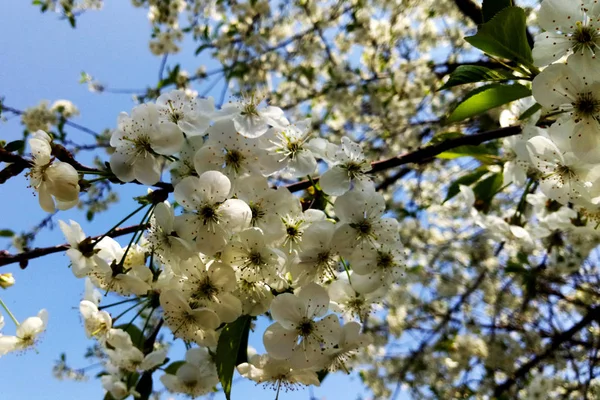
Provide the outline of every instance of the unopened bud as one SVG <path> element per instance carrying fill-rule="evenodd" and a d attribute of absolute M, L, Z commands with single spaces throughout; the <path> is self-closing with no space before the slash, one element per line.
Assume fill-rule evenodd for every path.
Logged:
<path fill-rule="evenodd" d="M 13 273 L 3 273 L 5 274 L 0 274 L 0 287 L 4 289 L 6 289 L 11 286 L 15 285 L 15 280 L 12 274 Z"/>

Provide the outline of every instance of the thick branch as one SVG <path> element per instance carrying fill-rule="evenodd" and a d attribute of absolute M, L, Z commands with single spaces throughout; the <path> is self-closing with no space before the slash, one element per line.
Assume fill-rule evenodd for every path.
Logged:
<path fill-rule="evenodd" d="M 70 244 L 66 243 L 57 246 L 42 248 L 37 248 L 17 254 L 9 254 L 6 252 L 0 252 L 0 267 L 3 266 L 14 263 L 22 263 L 32 259 L 38 258 L 47 255 L 64 251 L 70 248 Z M 145 226 L 139 225 L 134 225 L 128 227 L 115 229 L 106 236 L 113 237 L 117 237 L 133 233 L 138 231 Z M 100 238 L 105 235 L 100 235 L 90 239 L 94 240 Z"/>
<path fill-rule="evenodd" d="M 32 163 L 29 161 L 18 155 L 10 152 L 0 147 L 0 161 L 5 163 L 10 164 L 0 171 L 0 184 L 4 183 L 10 178 L 18 175 L 24 170 L 31 167 Z"/>
<path fill-rule="evenodd" d="M 520 134 L 522 129 L 518 126 L 511 126 L 513 127 L 502 128 L 472 135 L 468 135 L 457 138 L 444 141 L 438 144 L 424 147 L 397 157 L 372 163 L 372 170 L 369 172 L 374 173 L 406 164 L 413 163 L 421 163 L 426 162 L 437 155 L 445 151 L 464 145 L 477 145 L 487 141 Z M 69 248 L 68 244 L 45 248 L 40 248 L 14 255 L 3 255 L 0 252 L 0 266 L 18 262 L 23 262 L 27 260 L 58 252 L 63 251 Z M 291 192 L 295 192 L 306 189 L 312 185 L 309 179 L 288 185 L 287 187 Z M 130 227 L 116 230 L 108 236 L 114 237 L 123 235 L 137 231 L 140 226 L 136 225 Z M 409 172 L 409 168 L 400 171 L 395 175 L 391 177 L 389 182 L 384 181 L 385 186 L 389 185 Z M 162 188 L 166 193 L 174 191 L 171 183 L 159 182 L 153 186 Z M 313 182 L 317 181 L 319 177 L 314 177 Z"/>
<path fill-rule="evenodd" d="M 510 126 L 512 127 L 501 128 L 471 135 L 467 135 L 453 139 L 446 140 L 438 144 L 424 147 L 408 153 L 385 160 L 373 162 L 371 173 L 375 173 L 399 166 L 411 163 L 423 163 L 444 152 L 460 146 L 469 145 L 478 145 L 488 141 L 520 134 L 522 130 L 520 126 Z M 308 180 L 298 182 L 286 186 L 291 192 L 295 192 L 306 189 L 313 184 Z M 315 177 L 312 182 L 317 182 L 318 177 Z"/>

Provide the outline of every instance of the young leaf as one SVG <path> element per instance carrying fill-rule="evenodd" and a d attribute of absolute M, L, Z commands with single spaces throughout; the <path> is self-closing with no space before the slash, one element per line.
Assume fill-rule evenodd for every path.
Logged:
<path fill-rule="evenodd" d="M 452 72 L 448 81 L 441 87 L 437 90 L 444 90 L 452 87 L 470 83 L 495 81 L 500 82 L 519 79 L 506 71 L 498 70 L 493 70 L 486 67 L 471 65 L 462 65 Z"/>
<path fill-rule="evenodd" d="M 248 338 L 251 320 L 250 316 L 243 315 L 233 322 L 225 325 L 220 335 L 218 342 L 216 356 L 216 363 L 219 379 L 222 385 L 227 400 L 231 400 L 231 395 L 232 381 L 235 367 L 238 365 L 238 360 L 242 359 L 247 360 L 247 348 Z"/>
<path fill-rule="evenodd" d="M 490 84 L 476 89 L 469 93 L 465 99 L 458 105 L 447 119 L 446 122 L 449 123 L 460 121 L 477 115 L 494 108 L 531 95 L 531 90 L 523 85 L 517 84 L 508 85 L 502 84 Z"/>
<path fill-rule="evenodd" d="M 141 330 L 135 325 L 133 324 L 122 324 L 124 325 L 115 326 L 114 328 L 123 330 L 129 334 L 131 339 L 134 346 L 139 348 L 141 342 L 143 345 L 143 341 L 141 340 L 142 334 Z"/>
<path fill-rule="evenodd" d="M 141 400 L 148 400 L 152 394 L 153 384 L 152 372 L 145 371 L 142 375 L 137 384 L 135 389 L 140 395 L 134 398 Z"/>
<path fill-rule="evenodd" d="M 454 139 L 459 137 L 464 136 L 464 134 L 460 132 L 443 132 L 433 136 L 431 140 L 426 144 L 430 145 L 434 145 L 442 142 L 447 140 Z"/>
<path fill-rule="evenodd" d="M 513 0 L 484 0 L 482 7 L 483 21 L 486 22 L 490 20 L 500 11 L 505 8 L 513 6 Z"/>
<path fill-rule="evenodd" d="M 482 202 L 484 205 L 489 206 L 489 204 L 493 198 L 500 190 L 502 186 L 503 180 L 503 174 L 500 172 L 492 175 L 488 177 L 477 183 L 473 189 L 475 196 L 477 200 Z"/>
<path fill-rule="evenodd" d="M 436 158 L 447 159 L 453 159 L 463 157 L 472 157 L 477 159 L 487 164 L 492 164 L 496 162 L 498 158 L 497 156 L 497 152 L 493 149 L 487 146 L 479 145 L 480 146 L 468 145 L 463 145 L 465 146 L 460 146 L 448 151 L 439 154 Z"/>
<path fill-rule="evenodd" d="M 0 237 L 11 237 L 15 235 L 15 234 L 12 230 L 8 229 L 4 229 L 0 230 Z"/>
<path fill-rule="evenodd" d="M 168 374 L 175 375 L 180 367 L 184 364 L 185 364 L 185 361 L 177 361 L 173 362 L 166 367 L 164 371 Z"/>
<path fill-rule="evenodd" d="M 9 152 L 19 151 L 20 150 L 24 148 L 25 144 L 24 140 L 15 140 L 17 141 L 12 141 L 8 143 L 4 146 L 4 149 Z"/>
<path fill-rule="evenodd" d="M 464 38 L 468 43 L 488 54 L 508 59 L 529 67 L 533 66 L 533 59 L 531 49 L 528 44 L 526 34 L 526 19 L 524 11 L 518 7 L 507 7 L 500 11 L 489 21 L 480 26 L 476 35 Z"/>
<path fill-rule="evenodd" d="M 519 116 L 519 120 L 525 120 L 529 118 L 535 114 L 538 111 L 542 109 L 542 107 L 539 103 L 535 103 L 534 105 L 529 108 Z"/>
<path fill-rule="evenodd" d="M 466 185 L 468 186 L 476 182 L 484 175 L 488 172 L 486 168 L 480 168 L 472 172 L 459 178 L 453 182 L 451 184 L 448 189 L 448 192 L 444 202 L 448 201 L 460 192 L 460 185 Z"/>

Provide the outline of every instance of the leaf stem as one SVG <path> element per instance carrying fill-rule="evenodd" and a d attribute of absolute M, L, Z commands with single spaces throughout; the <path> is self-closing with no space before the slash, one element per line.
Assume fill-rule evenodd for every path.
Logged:
<path fill-rule="evenodd" d="M 20 324 L 18 321 L 0 297 L 0 304 L 2 307 L 4 309 L 15 324 L 18 328 L 20 325 Z"/>

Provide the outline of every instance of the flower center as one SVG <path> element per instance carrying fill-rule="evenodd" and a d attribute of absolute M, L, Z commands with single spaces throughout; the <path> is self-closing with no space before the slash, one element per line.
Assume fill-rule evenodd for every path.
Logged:
<path fill-rule="evenodd" d="M 318 253 L 316 259 L 317 257 L 317 263 L 320 265 L 324 264 L 328 264 L 330 260 L 330 253 L 329 251 L 325 251 L 325 252 Z"/>
<path fill-rule="evenodd" d="M 213 205 L 205 205 L 200 208 L 199 213 L 203 220 L 204 225 L 206 225 L 210 223 L 218 223 L 218 216 L 216 212 L 216 207 Z"/>
<path fill-rule="evenodd" d="M 289 153 L 290 158 L 293 159 L 295 158 L 296 153 L 300 151 L 301 150 L 301 146 L 299 142 L 295 141 L 288 141 L 287 145 L 287 149 Z"/>
<path fill-rule="evenodd" d="M 358 231 L 361 236 L 367 236 L 371 234 L 372 228 L 370 221 L 363 219 L 363 220 L 357 223 L 350 224 L 351 227 Z"/>
<path fill-rule="evenodd" d="M 312 332 L 313 334 L 314 328 L 314 324 L 311 320 L 307 319 L 303 319 L 305 320 L 301 321 L 297 328 L 298 333 L 300 336 L 307 337 L 311 335 Z"/>
<path fill-rule="evenodd" d="M 595 54 L 594 47 L 595 47 L 595 43 L 599 36 L 598 31 L 592 27 L 583 25 L 582 23 L 578 21 L 572 37 L 573 43 L 574 41 L 573 50 L 576 52 L 582 51 L 586 49 L 586 48 L 592 51 L 592 54 Z"/>
<path fill-rule="evenodd" d="M 383 251 L 378 251 L 377 258 L 377 266 L 383 269 L 391 268 L 394 264 L 393 256 L 389 253 L 381 252 Z"/>
<path fill-rule="evenodd" d="M 248 255 L 248 259 L 250 263 L 250 264 L 258 266 L 264 264 L 264 260 L 260 252 L 254 251 Z"/>
<path fill-rule="evenodd" d="M 248 117 L 257 117 L 260 115 L 258 114 L 257 105 L 252 101 L 250 102 L 245 104 L 242 109 L 241 115 Z"/>
<path fill-rule="evenodd" d="M 353 162 L 355 161 L 350 161 L 343 166 L 347 171 L 350 177 L 353 178 L 357 176 L 361 173 L 362 169 L 362 167 L 361 163 Z"/>
<path fill-rule="evenodd" d="M 237 150 L 226 150 L 225 158 L 225 162 L 226 166 L 233 168 L 236 172 L 239 172 L 240 167 L 241 169 L 241 164 L 245 157 L 244 157 L 242 153 Z"/>
<path fill-rule="evenodd" d="M 211 280 L 207 278 L 199 283 L 196 293 L 195 292 L 194 297 L 198 298 L 211 299 L 219 293 L 219 289 L 210 281 Z"/>
<path fill-rule="evenodd" d="M 183 119 L 183 115 L 181 112 L 177 111 L 172 111 L 170 114 L 170 121 L 176 124 L 181 120 Z"/>
<path fill-rule="evenodd" d="M 249 204 L 252 214 L 252 225 L 255 226 L 258 220 L 262 219 L 266 213 L 265 212 L 258 203 L 251 203 Z"/>
<path fill-rule="evenodd" d="M 563 182 L 567 180 L 575 179 L 577 178 L 577 174 L 568 166 L 560 164 L 558 164 L 555 170 L 556 172 L 560 177 Z"/>
<path fill-rule="evenodd" d="M 573 105 L 574 108 L 581 117 L 593 117 L 600 113 L 600 101 L 593 96 L 592 92 L 581 93 L 577 101 Z"/>

